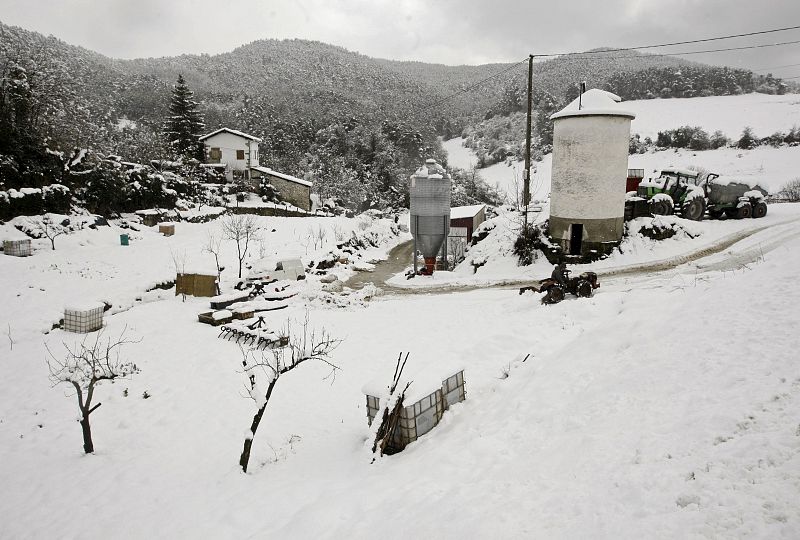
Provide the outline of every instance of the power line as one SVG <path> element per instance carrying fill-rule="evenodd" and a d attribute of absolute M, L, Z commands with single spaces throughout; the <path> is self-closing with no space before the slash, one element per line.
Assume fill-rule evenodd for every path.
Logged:
<path fill-rule="evenodd" d="M 783 68 L 790 67 L 800 66 L 800 64 L 787 64 L 789 65 L 775 66 L 767 68 L 762 68 L 754 70 L 752 71 L 767 71 L 775 69 L 779 69 Z"/>
<path fill-rule="evenodd" d="M 796 26 L 753 32 L 677 42 L 611 49 L 595 52 L 574 52 L 555 54 L 537 54 L 529 55 L 535 58 L 549 58 L 556 57 L 560 60 L 609 59 L 645 59 L 657 57 L 683 56 L 764 48 L 798 44 L 800 40 L 744 46 L 668 53 L 624 56 L 610 56 L 605 53 L 657 48 L 685 44 L 698 43 L 758 35 L 800 29 L 800 25 Z M 529 59 L 527 58 L 509 66 L 502 70 L 486 77 L 456 92 L 429 104 L 422 106 L 419 111 L 425 111 L 436 107 L 489 81 L 505 74 L 519 67 Z"/>
<path fill-rule="evenodd" d="M 767 30 L 707 38 L 667 43 L 646 45 L 631 47 L 609 49 L 605 52 L 615 52 L 665 47 L 670 46 L 706 42 L 744 37 L 800 29 L 800 25 L 794 26 Z M 582 53 L 570 52 L 566 53 L 535 54 L 534 57 L 553 57 L 577 54 Z"/>
<path fill-rule="evenodd" d="M 500 76 L 514 69 L 519 67 L 524 63 L 528 62 L 528 58 L 525 59 L 513 64 L 505 69 L 489 76 L 479 81 L 437 101 L 423 106 L 420 110 L 425 110 L 433 108 L 459 95 L 469 91 L 492 79 Z"/>
<path fill-rule="evenodd" d="M 746 46 L 714 49 L 709 49 L 697 51 L 686 51 L 670 53 L 663 53 L 655 54 L 649 53 L 642 55 L 614 56 L 609 56 L 603 55 L 603 52 L 573 53 L 557 58 L 557 60 L 561 61 L 592 59 L 644 59 L 658 57 L 685 56 L 699 54 L 742 50 L 782 46 L 796 44 L 800 43 L 800 40 L 782 42 Z"/>

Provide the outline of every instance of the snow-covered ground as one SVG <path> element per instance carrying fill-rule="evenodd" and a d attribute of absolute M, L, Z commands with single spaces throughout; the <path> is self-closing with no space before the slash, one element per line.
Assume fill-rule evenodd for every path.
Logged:
<path fill-rule="evenodd" d="M 477 170 L 489 186 L 497 186 L 508 195 L 509 201 L 513 201 L 513 193 L 522 189 L 522 174 L 525 163 L 508 161 L 499 163 Z M 442 143 L 448 154 L 448 164 L 453 167 L 462 168 L 468 170 L 474 167 L 477 161 L 474 152 L 462 146 L 463 138 L 453 138 Z M 546 199 L 550 190 L 550 171 L 551 155 L 547 154 L 541 162 L 534 163 L 531 188 L 532 199 Z"/>
<path fill-rule="evenodd" d="M 664 273 L 606 278 L 593 298 L 542 307 L 536 294 L 497 289 L 451 294 L 378 297 L 366 307 L 335 310 L 310 304 L 310 322 L 345 340 L 331 359 L 343 368 L 332 381 L 327 366 L 309 363 L 281 378 L 255 441 L 249 474 L 242 474 L 236 463 L 254 410 L 244 394 L 238 346 L 217 338 L 217 329 L 197 323 L 196 314 L 208 306 L 204 299 L 182 299 L 167 292 L 106 317 L 107 333 L 114 336 L 124 328 L 140 342 L 127 345 L 122 354 L 142 369 L 132 379 L 99 386 L 96 399 L 104 405 L 92 415 L 96 454 L 83 455 L 75 400 L 66 387 L 52 388 L 47 378 L 44 343 L 54 350 L 81 337 L 56 330 L 44 335 L 42 325 L 69 294 L 116 301 L 171 273 L 170 247 L 201 257 L 200 244 L 212 224 L 179 225 L 173 238 L 144 233 L 127 248 L 118 246 L 117 230 L 87 230 L 57 240 L 57 251 L 38 250 L 31 258 L 0 257 L 0 300 L 4 306 L 0 337 L 0 485 L 0 536 L 11 538 L 133 538 L 166 537 L 373 538 L 440 537 L 444 538 L 707 537 L 797 538 L 800 533 L 800 430 L 800 380 L 794 351 L 800 347 L 800 291 L 795 271 L 800 262 L 800 223 L 784 224 L 783 241 L 746 268 L 703 271 L 689 265 Z M 448 411 L 439 426 L 401 453 L 371 463 L 362 384 L 377 377 L 390 380 L 398 352 L 410 351 L 410 369 L 454 361 L 466 366 L 467 400 Z M 276 230 L 271 247 L 306 225 L 295 218 L 263 218 Z M 273 326 L 304 315 L 306 308 L 299 303 L 267 318 Z"/>
<path fill-rule="evenodd" d="M 626 109 L 636 113 L 636 118 L 632 121 L 631 134 L 638 134 L 643 138 L 648 136 L 655 140 L 658 132 L 683 126 L 699 126 L 711 134 L 718 129 L 731 139 L 737 140 L 746 126 L 750 126 L 758 137 L 765 137 L 777 131 L 786 133 L 794 126 L 800 126 L 800 94 L 773 95 L 752 93 L 743 95 L 669 99 L 637 100 L 624 102 Z"/>
<path fill-rule="evenodd" d="M 767 215 L 763 219 L 690 221 L 674 216 L 637 219 L 628 225 L 634 232 L 643 226 L 655 223 L 677 228 L 678 232 L 673 238 L 656 241 L 638 234 L 627 235 L 618 249 L 605 259 L 584 265 L 573 265 L 573 273 L 589 269 L 604 274 L 612 274 L 636 268 L 673 266 L 717 249 L 723 249 L 728 243 L 752 236 L 760 246 L 771 246 L 771 235 L 784 224 L 800 223 L 800 204 L 771 204 Z M 519 213 L 508 207 L 498 208 L 498 216 L 488 220 L 482 227 L 489 229 L 488 237 L 470 248 L 465 259 L 452 272 L 437 272 L 432 276 L 417 276 L 410 280 L 406 278 L 404 270 L 387 281 L 391 286 L 403 289 L 425 289 L 455 287 L 500 286 L 534 280 L 549 276 L 553 266 L 542 255 L 530 266 L 519 266 L 511 248 L 522 226 Z M 539 224 L 548 218 L 549 205 L 544 203 L 542 213 L 532 215 L 531 224 Z M 753 234 L 763 230 L 761 235 Z"/>
<path fill-rule="evenodd" d="M 173 290 L 144 291 L 175 276 L 175 259 L 189 267 L 212 265 L 213 257 L 202 249 L 209 232 L 220 234 L 220 222 L 176 224 L 176 236 L 162 237 L 153 228 L 121 229 L 116 223 L 59 237 L 53 252 L 45 240 L 35 240 L 32 258 L 0 257 L 0 537 L 5 538 L 459 538 L 732 538 L 800 538 L 800 376 L 795 355 L 800 346 L 800 286 L 800 204 L 772 205 L 763 220 L 686 222 L 675 218 L 655 218 L 682 226 L 688 232 L 658 243 L 633 235 L 617 254 L 592 266 L 603 273 L 595 297 L 543 307 L 539 295 L 498 288 L 461 292 L 377 296 L 370 301 L 349 301 L 356 293 L 323 296 L 318 275 L 294 285 L 304 290 L 286 309 L 264 315 L 272 329 L 305 318 L 343 341 L 330 358 L 341 369 L 332 380 L 327 364 L 308 362 L 280 378 L 254 443 L 248 475 L 240 471 L 237 460 L 253 414 L 237 344 L 218 339 L 218 329 L 197 322 L 197 313 L 208 309 L 208 299 L 175 297 Z M 467 399 L 446 412 L 440 425 L 401 453 L 372 462 L 362 385 L 376 379 L 390 381 L 399 351 L 409 351 L 411 372 L 457 363 L 465 367 Z M 52 327 L 67 302 L 102 300 L 114 306 L 105 314 L 106 336 L 129 335 L 121 356 L 138 364 L 140 374 L 97 387 L 96 401 L 104 404 L 91 416 L 96 453 L 83 455 L 75 397 L 66 386 L 51 387 L 45 357 L 82 338 Z M 307 264 L 326 256 L 340 239 L 373 232 L 376 246 L 332 271 L 343 279 L 409 237 L 397 233 L 393 220 L 259 217 L 263 241 L 254 246 L 254 256 L 294 252 Z M 800 166 L 796 149 L 688 153 L 665 152 L 631 157 L 631 166 L 698 165 L 724 173 L 768 177 L 771 190 Z M 551 267 L 542 261 L 520 270 L 509 251 L 515 225 L 513 213 L 501 213 L 490 236 L 477 245 L 452 280 L 474 284 L 546 276 Z M 223 293 L 236 279 L 234 246 L 223 246 Z M 538 220 L 547 217 L 548 161 L 538 164 L 544 203 Z M 0 239 L 20 234 L 8 223 L 0 227 Z M 132 234 L 131 246 L 119 246 L 120 233 Z M 727 241 L 722 251 L 704 249 Z M 470 262 L 484 263 L 474 275 Z"/>

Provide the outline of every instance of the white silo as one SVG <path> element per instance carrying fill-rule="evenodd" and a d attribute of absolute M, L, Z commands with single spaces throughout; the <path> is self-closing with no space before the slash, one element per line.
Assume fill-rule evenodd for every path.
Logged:
<path fill-rule="evenodd" d="M 450 220 L 451 180 L 445 169 L 433 159 L 428 159 L 424 166 L 420 167 L 410 178 L 410 226 L 414 241 L 414 262 L 416 271 L 417 249 L 421 252 L 425 260 L 425 268 L 424 273 L 429 274 L 434 272 L 437 256 L 449 232 Z"/>
<path fill-rule="evenodd" d="M 624 210 L 631 120 L 636 116 L 619 105 L 621 98 L 611 93 L 597 89 L 590 89 L 551 117 L 554 123 L 549 232 L 551 238 L 560 245 L 566 255 L 589 257 L 598 254 L 608 253 L 622 238 L 624 222 Z"/>

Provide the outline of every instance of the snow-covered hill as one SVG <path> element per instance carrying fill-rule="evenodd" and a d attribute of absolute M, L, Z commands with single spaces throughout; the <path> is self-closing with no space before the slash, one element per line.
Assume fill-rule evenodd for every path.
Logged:
<path fill-rule="evenodd" d="M 777 131 L 786 132 L 794 126 L 800 126 L 800 94 L 773 95 L 752 93 L 742 95 L 705 97 L 674 99 L 661 99 L 626 101 L 625 108 L 636 113 L 636 118 L 632 121 L 631 134 L 638 134 L 643 138 L 648 136 L 655 140 L 658 132 L 683 126 L 699 126 L 711 134 L 718 129 L 734 141 L 739 138 L 745 126 L 750 126 L 758 137 L 765 137 Z"/>
<path fill-rule="evenodd" d="M 625 106 L 638 114 L 632 123 L 631 132 L 655 138 L 657 132 L 686 125 L 699 126 L 709 132 L 720 129 L 731 138 L 738 138 L 744 126 L 751 126 L 757 135 L 764 136 L 780 131 L 785 132 L 796 125 L 800 126 L 800 94 L 778 96 L 761 94 L 699 98 L 646 100 L 625 102 Z M 755 180 L 773 192 L 779 190 L 787 181 L 800 177 L 800 147 L 785 147 L 775 148 L 763 146 L 750 150 L 726 148 L 708 151 L 672 150 L 631 155 L 629 159 L 629 168 L 644 168 L 647 174 L 666 166 L 700 167 L 729 176 Z M 496 164 L 479 170 L 480 175 L 491 185 L 498 185 L 507 193 L 514 193 L 516 183 L 521 186 L 522 162 Z M 534 163 L 535 169 L 532 174 L 531 192 L 534 199 L 545 199 L 549 193 L 551 157 L 548 153 L 541 162 Z M 456 138 L 444 142 L 450 165 L 468 169 L 476 164 L 473 152 L 461 146 L 462 139 Z"/>

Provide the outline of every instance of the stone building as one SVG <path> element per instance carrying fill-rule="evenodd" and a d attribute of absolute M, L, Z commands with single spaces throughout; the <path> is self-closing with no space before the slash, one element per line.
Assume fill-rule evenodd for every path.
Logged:
<path fill-rule="evenodd" d="M 280 199 L 304 210 L 310 211 L 311 207 L 311 201 L 310 196 L 311 192 L 312 182 L 289 175 L 275 171 L 266 167 L 255 166 L 250 168 L 253 181 L 260 181 L 265 178 L 272 184 L 279 193 Z"/>

